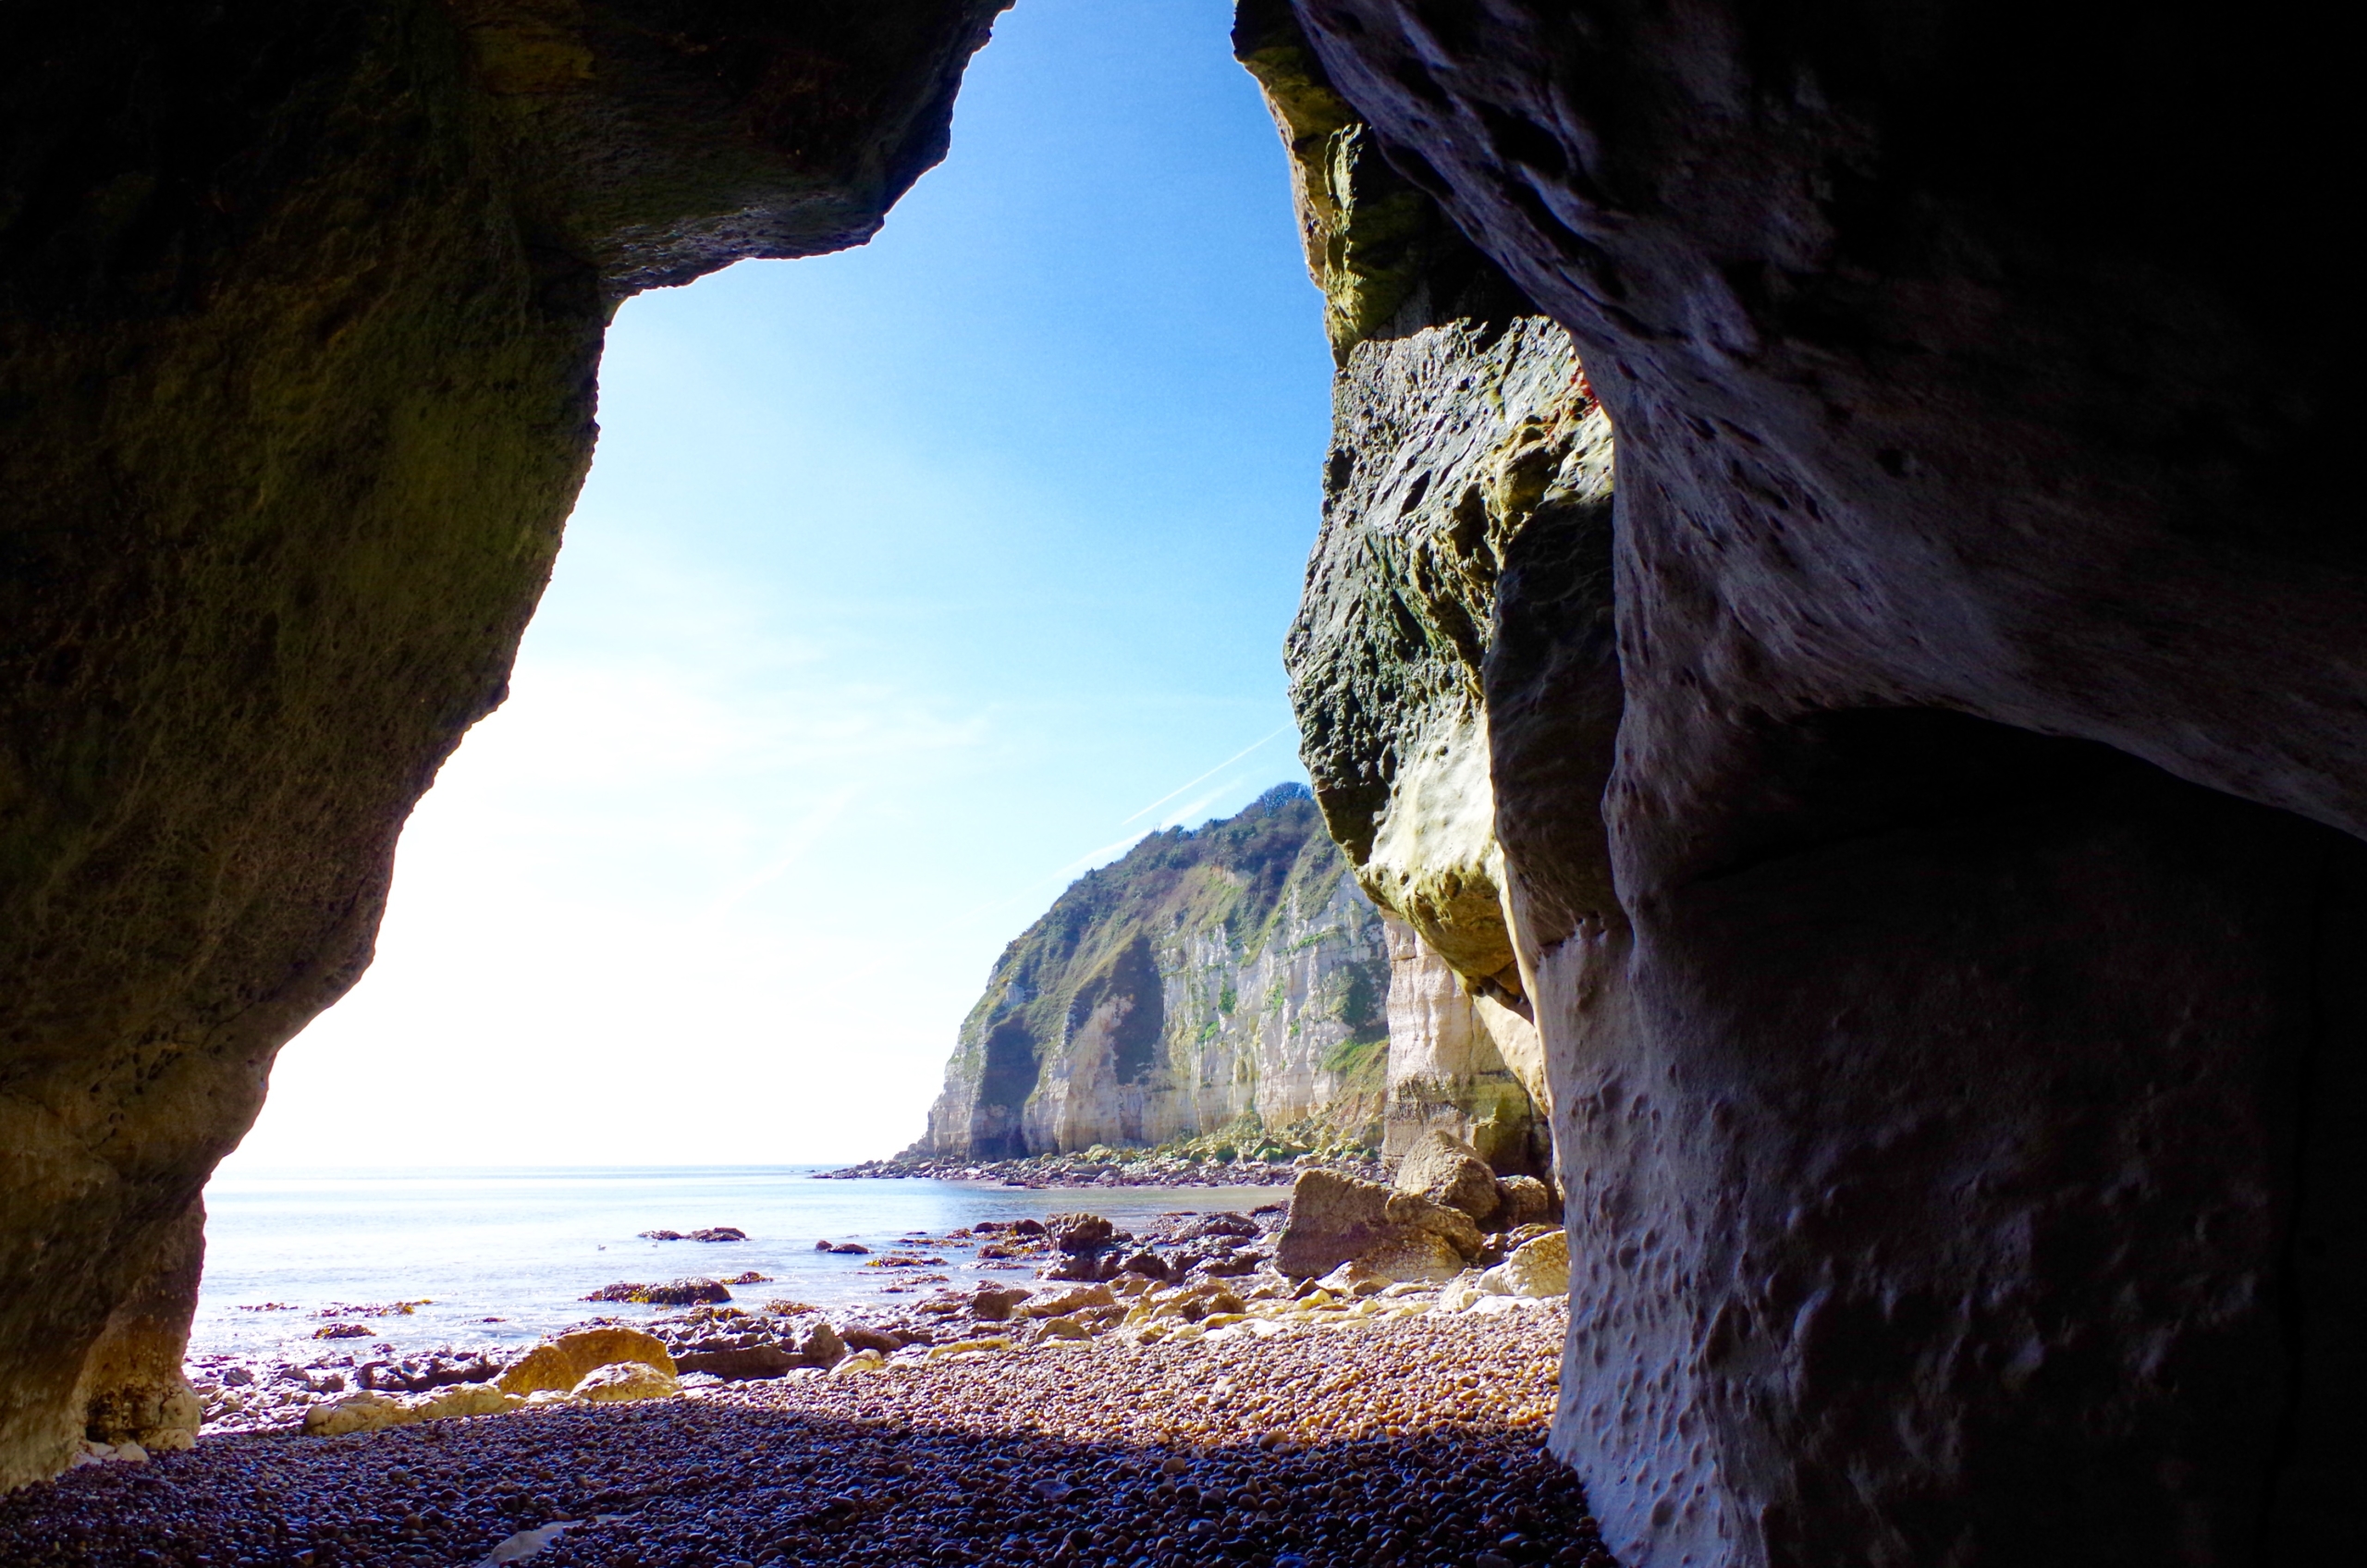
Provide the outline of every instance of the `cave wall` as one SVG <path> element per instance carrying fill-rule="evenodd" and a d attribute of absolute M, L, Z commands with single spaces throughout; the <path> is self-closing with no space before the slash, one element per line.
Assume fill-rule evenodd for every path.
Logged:
<path fill-rule="evenodd" d="M 1618 438 L 1611 535 L 1506 564 L 1482 684 L 1505 901 L 1550 1064 L 1574 1249 L 1574 1326 L 1555 1438 L 1627 1563 L 2263 1563 L 2317 1560 L 2348 1537 L 2338 1477 L 2359 1474 L 2362 1362 L 2360 924 L 2367 573 L 2342 451 L 2356 411 L 2357 296 L 2337 276 L 2360 184 L 2327 44 L 2301 8 L 1989 6 L 1295 0 L 1319 66 L 1390 159 L 1572 337 Z"/>
<path fill-rule="evenodd" d="M 592 450 L 595 375 L 605 322 L 624 295 L 753 255 L 815 254 L 867 239 L 889 202 L 944 152 L 952 91 L 999 6 L 981 0 L 904 0 L 818 11 L 705 0 L 245 0 L 202 7 L 113 0 L 83 6 L 12 7 L 0 31 L 0 1488 L 55 1472 L 86 1429 L 169 1442 L 180 1412 L 156 1366 L 193 1296 L 197 1194 L 257 1112 L 276 1049 L 366 966 L 400 824 L 465 729 L 496 704 Z"/>

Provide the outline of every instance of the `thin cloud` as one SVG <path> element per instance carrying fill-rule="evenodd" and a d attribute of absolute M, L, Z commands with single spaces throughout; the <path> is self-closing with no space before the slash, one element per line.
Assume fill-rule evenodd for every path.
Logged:
<path fill-rule="evenodd" d="M 1119 826 L 1123 826 L 1149 814 L 1167 802 L 1244 759 L 1294 727 L 1294 723 L 1286 722 L 1247 747 L 1201 775 L 1169 791 L 1147 806 L 1121 819 Z"/>

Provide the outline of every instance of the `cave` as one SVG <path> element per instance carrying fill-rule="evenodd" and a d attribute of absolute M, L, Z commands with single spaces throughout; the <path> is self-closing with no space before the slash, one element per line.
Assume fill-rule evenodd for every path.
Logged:
<path fill-rule="evenodd" d="M 1237 41 L 1293 135 L 1361 158 L 1341 189 L 1299 170 L 1336 252 L 1335 343 L 1425 341 L 1442 362 L 1550 364 L 1582 398 L 1536 438 L 1597 488 L 1527 489 L 1522 447 L 1463 487 L 1401 487 L 1343 450 L 1326 477 L 1338 505 L 1433 517 L 1387 626 L 1357 610 L 1374 579 L 1335 574 L 1294 638 L 1302 725 L 1326 820 L 1488 1004 L 1534 1028 L 1551 1086 L 1573 1257 L 1573 1323 L 1553 1440 L 1627 1564 L 2249 1564 L 2314 1561 L 2339 1548 L 2361 1455 L 2361 1028 L 2367 1028 L 2367 550 L 2343 500 L 2358 300 L 2340 275 L 2359 186 L 2325 24 L 2285 0 L 2259 8 L 1511 0 L 1250 0 Z M 589 459 L 601 331 L 622 298 L 749 258 L 856 245 L 946 145 L 950 102 L 996 0 L 786 8 L 731 0 L 237 0 L 203 9 L 112 0 L 0 21 L 0 1488 L 53 1476 L 83 1433 L 172 1427 L 209 1172 L 257 1113 L 275 1051 L 366 966 L 402 820 L 469 725 L 494 706 Z M 1490 889 L 1392 855 L 1391 815 L 1419 784 L 1452 827 L 1460 778 Z M 1530 313 L 1565 332 L 1582 370 L 1531 349 Z"/>

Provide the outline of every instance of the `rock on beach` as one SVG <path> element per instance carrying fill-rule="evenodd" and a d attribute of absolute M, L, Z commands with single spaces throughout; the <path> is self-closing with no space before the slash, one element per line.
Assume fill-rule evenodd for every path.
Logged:
<path fill-rule="evenodd" d="M 1576 1484 L 1543 1451 L 1566 1316 L 1551 1302 L 1492 1317 L 1429 1314 L 1394 1286 L 1366 1297 L 1245 1304 L 1307 1317 L 1263 1337 L 1237 1323 L 1146 1343 L 1122 1331 L 1002 1349 L 875 1359 L 865 1374 L 691 1387 L 669 1399 L 533 1406 L 494 1419 L 399 1425 L 310 1443 L 251 1435 L 202 1436 L 194 1452 L 73 1470 L 60 1482 L 0 1498 L 0 1560 L 17 1568 L 141 1568 L 168 1542 L 171 1561 L 439 1568 L 483 1562 L 499 1543 L 563 1525 L 531 1559 L 533 1568 L 670 1568 L 695 1563 L 1047 1564 L 1053 1568 L 1300 1561 L 1309 1568 L 1429 1568 L 1496 1555 L 1525 1567 L 1610 1568 Z M 1226 1316 L 1209 1280 L 1201 1324 Z"/>

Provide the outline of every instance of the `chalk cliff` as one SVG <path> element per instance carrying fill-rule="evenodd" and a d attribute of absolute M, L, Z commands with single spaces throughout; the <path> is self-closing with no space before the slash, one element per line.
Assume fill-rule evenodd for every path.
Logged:
<path fill-rule="evenodd" d="M 1383 1111 L 1391 966 L 1379 914 L 1355 886 L 1304 786 L 1281 785 L 1230 819 L 1153 834 L 1115 863 L 1082 876 L 998 961 L 985 994 L 965 1022 L 917 1155 L 987 1158 L 1106 1145 L 1141 1146 L 1220 1130 L 1249 1117 L 1274 1128 L 1317 1120 L 1344 1138 L 1372 1141 Z"/>

